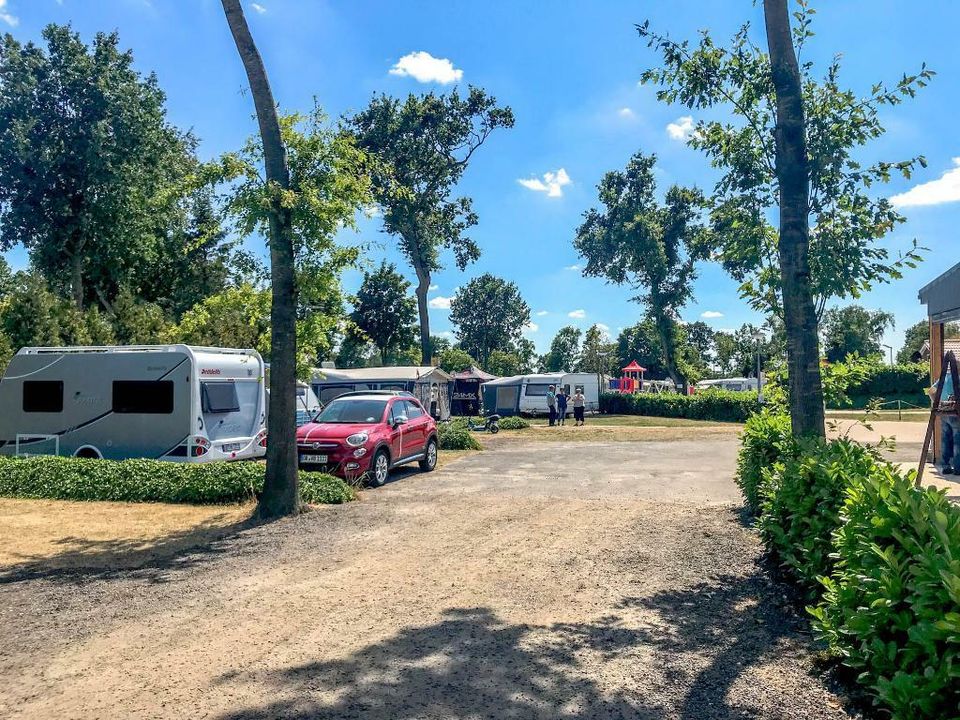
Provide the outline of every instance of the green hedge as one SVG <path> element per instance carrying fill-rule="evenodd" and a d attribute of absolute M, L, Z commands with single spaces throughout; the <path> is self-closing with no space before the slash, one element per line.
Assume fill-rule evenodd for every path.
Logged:
<path fill-rule="evenodd" d="M 930 403 L 925 390 L 930 386 L 929 365 L 925 363 L 905 364 L 890 366 L 877 363 L 868 365 L 865 370 L 866 375 L 861 381 L 849 386 L 845 392 L 855 409 L 863 408 L 874 399 L 881 398 L 885 401 L 900 400 L 923 407 Z"/>
<path fill-rule="evenodd" d="M 193 503 L 203 504 L 239 502 L 252 499 L 263 489 L 265 465 L 257 462 L 177 463 L 143 459 L 116 461 L 47 456 L 38 456 L 24 459 L 0 457 L 0 496 L 26 498 L 144 502 Z M 320 473 L 300 472 L 301 496 L 305 502 L 332 504 L 353 500 L 356 494 L 347 484 L 335 477 Z"/>
<path fill-rule="evenodd" d="M 790 418 L 786 415 L 764 410 L 748 418 L 741 437 L 742 446 L 738 456 L 736 481 L 744 496 L 749 512 L 756 514 L 760 508 L 760 487 L 765 471 L 769 472 L 776 462 L 795 457 L 797 450 L 792 438 Z"/>
<path fill-rule="evenodd" d="M 835 571 L 822 581 L 826 592 L 818 606 L 811 609 L 819 635 L 843 662 L 860 673 L 859 679 L 896 718 L 960 718 L 960 509 L 948 500 L 944 491 L 914 488 L 911 476 L 903 477 L 886 465 L 848 488 L 841 515 L 842 523 L 834 535 Z"/>
<path fill-rule="evenodd" d="M 482 446 L 471 431 L 466 428 L 466 419 L 459 419 L 449 422 L 437 423 L 439 446 L 440 450 L 481 450 Z"/>
<path fill-rule="evenodd" d="M 605 393 L 600 396 L 600 410 L 605 413 L 708 420 L 727 422 L 744 422 L 759 409 L 758 393 L 754 392 L 737 392 L 718 390 L 704 390 L 688 396 L 675 393 L 665 393 L 661 394 L 647 393 L 629 394 Z"/>
<path fill-rule="evenodd" d="M 499 421 L 499 425 L 502 430 L 519 430 L 529 428 L 531 423 L 519 416 L 509 416 L 503 418 Z"/>

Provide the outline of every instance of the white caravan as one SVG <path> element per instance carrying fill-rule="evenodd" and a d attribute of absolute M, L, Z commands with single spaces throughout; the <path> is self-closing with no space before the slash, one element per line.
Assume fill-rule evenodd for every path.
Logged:
<path fill-rule="evenodd" d="M 261 457 L 266 453 L 264 362 L 255 350 L 194 347 L 178 344 L 161 346 L 126 346 L 51 348 L 33 347 L 21 349 L 12 359 L 0 384 L 0 453 L 11 455 L 58 455 L 108 459 L 151 458 L 178 461 L 201 462 Z"/>
<path fill-rule="evenodd" d="M 591 412 L 598 411 L 600 388 L 597 373 L 548 373 L 522 376 L 518 407 L 519 413 L 530 415 L 549 415 L 546 397 L 549 386 L 554 385 L 556 390 L 562 388 L 568 396 L 572 396 L 577 389 L 581 389 L 585 397 L 585 409 Z M 568 403 L 568 413 L 573 414 L 572 398 Z"/>

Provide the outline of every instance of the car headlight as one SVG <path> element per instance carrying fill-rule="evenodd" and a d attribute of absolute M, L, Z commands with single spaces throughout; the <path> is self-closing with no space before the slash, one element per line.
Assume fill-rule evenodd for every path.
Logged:
<path fill-rule="evenodd" d="M 368 438 L 368 433 L 364 432 L 360 432 L 351 435 L 346 438 L 346 443 L 353 447 L 357 447 L 361 446 L 367 442 Z"/>
<path fill-rule="evenodd" d="M 364 447 L 360 447 L 353 451 L 353 457 L 358 458 L 363 457 L 367 453 L 367 449 Z"/>

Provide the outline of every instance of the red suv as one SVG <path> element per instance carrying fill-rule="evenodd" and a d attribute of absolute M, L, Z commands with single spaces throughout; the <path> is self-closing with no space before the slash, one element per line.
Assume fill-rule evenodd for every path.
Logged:
<path fill-rule="evenodd" d="M 310 422 L 296 429 L 299 464 L 306 469 L 321 469 L 348 478 L 365 477 L 372 486 L 384 485 L 392 468 L 417 460 L 423 472 L 435 470 L 438 456 L 438 439 L 435 421 L 413 395 L 391 392 L 349 393 L 333 400 Z"/>

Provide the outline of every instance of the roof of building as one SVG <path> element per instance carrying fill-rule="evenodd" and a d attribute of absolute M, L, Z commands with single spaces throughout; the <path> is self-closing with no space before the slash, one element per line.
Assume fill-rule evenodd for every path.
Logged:
<path fill-rule="evenodd" d="M 414 381 L 429 375 L 432 380 L 450 381 L 454 378 L 440 368 L 429 366 L 395 366 L 393 367 L 379 367 L 340 369 L 329 368 L 315 369 L 314 374 L 314 380 L 343 380 L 402 381 Z"/>
<path fill-rule="evenodd" d="M 960 262 L 920 289 L 918 295 L 921 303 L 927 306 L 928 317 L 937 322 L 945 322 L 960 319 Z"/>
<path fill-rule="evenodd" d="M 476 366 L 472 366 L 465 370 L 452 373 L 453 378 L 457 380 L 478 380 L 482 382 L 492 381 L 498 377 L 484 371 Z"/>
<path fill-rule="evenodd" d="M 624 371 L 635 371 L 646 372 L 647 369 L 639 365 L 636 360 L 632 360 L 629 364 L 621 369 Z"/>

